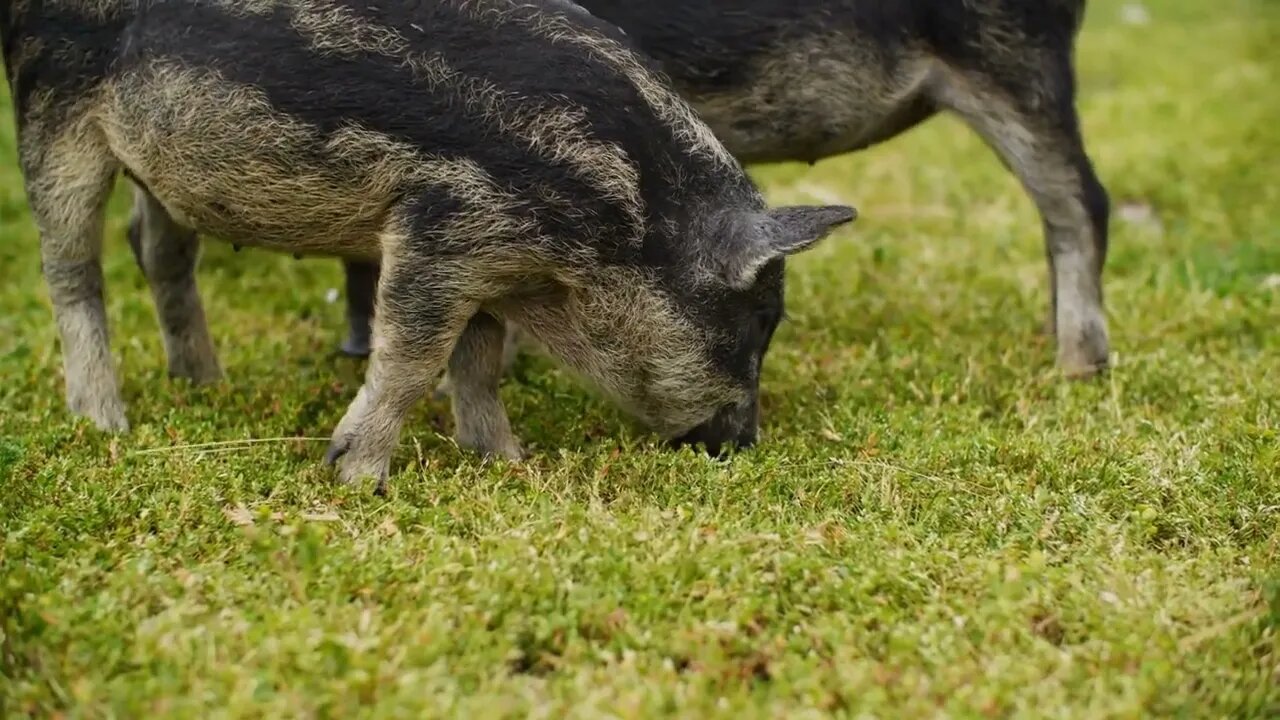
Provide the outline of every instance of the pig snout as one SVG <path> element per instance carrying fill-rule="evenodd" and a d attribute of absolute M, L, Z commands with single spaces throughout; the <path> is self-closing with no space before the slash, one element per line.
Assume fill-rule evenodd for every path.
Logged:
<path fill-rule="evenodd" d="M 742 450 L 754 446 L 758 439 L 759 415 L 758 402 L 754 401 L 743 405 L 736 404 L 723 407 L 708 420 L 670 441 L 674 447 L 693 446 L 703 445 L 707 454 L 713 457 L 722 458 L 726 456 L 731 448 Z"/>

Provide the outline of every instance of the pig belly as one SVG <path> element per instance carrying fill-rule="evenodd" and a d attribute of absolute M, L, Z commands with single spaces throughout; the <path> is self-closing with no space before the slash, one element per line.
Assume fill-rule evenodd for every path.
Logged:
<path fill-rule="evenodd" d="M 691 97 L 698 111 L 734 155 L 744 162 L 810 161 L 863 148 L 896 135 L 932 115 L 936 110 L 924 91 L 932 70 L 926 58 L 904 61 L 892 69 L 847 49 L 838 48 L 799 50 L 757 61 L 749 84 L 723 92 Z"/>
<path fill-rule="evenodd" d="M 231 86 L 197 72 L 155 72 L 122 79 L 103 104 L 99 119 L 111 151 L 131 176 L 150 191 L 178 222 L 203 234 L 235 243 L 297 253 L 359 258 L 377 258 L 379 237 L 393 203 L 407 192 L 412 179 L 412 152 L 353 131 L 340 136 L 323 136 L 316 129 L 273 109 L 264 98 L 241 86 Z"/>

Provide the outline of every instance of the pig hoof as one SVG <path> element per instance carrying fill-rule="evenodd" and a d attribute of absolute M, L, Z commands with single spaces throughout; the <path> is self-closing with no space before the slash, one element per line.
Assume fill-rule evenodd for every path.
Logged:
<path fill-rule="evenodd" d="M 340 344 L 340 352 L 348 357 L 359 358 L 367 358 L 371 353 L 370 343 L 368 338 L 359 338 L 354 336 L 350 336 Z"/>
<path fill-rule="evenodd" d="M 469 448 L 489 460 L 499 459 L 511 462 L 517 462 L 524 459 L 524 454 L 519 443 L 512 437 L 511 439 L 487 445 L 471 444 Z"/>
<path fill-rule="evenodd" d="M 332 440 L 326 452 L 324 459 L 326 465 L 333 465 L 350 450 L 350 442 L 345 438 L 341 440 L 336 439 Z"/>
<path fill-rule="evenodd" d="M 216 383 L 224 377 L 220 367 L 216 361 L 178 359 L 170 364 L 168 371 L 169 377 L 175 379 L 185 379 L 197 385 L 204 385 Z"/>
<path fill-rule="evenodd" d="M 99 430 L 109 433 L 127 433 L 130 429 L 123 404 L 115 400 L 95 402 L 81 398 L 69 400 L 69 408 L 73 414 L 89 419 Z"/>
<path fill-rule="evenodd" d="M 1074 341 L 1062 343 L 1059 351 L 1058 364 L 1064 376 L 1070 379 L 1086 379 L 1091 378 L 1105 371 L 1109 364 L 1109 353 L 1106 332 L 1102 324 L 1095 324 L 1074 335 Z"/>
<path fill-rule="evenodd" d="M 1065 377 L 1070 380 L 1088 380 L 1104 372 L 1108 369 L 1108 363 L 1104 362 L 1093 364 L 1062 365 L 1062 372 Z"/>
<path fill-rule="evenodd" d="M 362 458 L 357 455 L 348 453 L 338 461 L 338 472 L 340 481 L 345 485 L 354 486 L 362 484 L 371 478 L 375 481 L 375 492 L 384 490 L 389 472 L 389 460 L 376 460 L 368 458 Z"/>
<path fill-rule="evenodd" d="M 360 451 L 358 440 L 348 435 L 340 435 L 332 440 L 325 455 L 325 463 L 330 466 L 337 465 L 338 478 L 341 483 L 351 486 L 362 484 L 370 477 L 376 481 L 375 492 L 379 493 L 383 491 L 389 472 L 390 458 L 374 458 Z"/>

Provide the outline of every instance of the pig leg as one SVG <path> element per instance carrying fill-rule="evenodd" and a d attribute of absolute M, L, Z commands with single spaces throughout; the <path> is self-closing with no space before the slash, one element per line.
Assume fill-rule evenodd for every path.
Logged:
<path fill-rule="evenodd" d="M 101 430 L 121 433 L 130 429 L 111 355 L 103 294 L 104 284 L 101 260 L 104 209 L 116 169 L 99 138 L 91 137 L 91 131 L 69 130 L 46 144 L 43 137 L 23 144 L 21 153 L 27 196 L 40 237 L 41 264 L 61 338 L 67 404 L 72 413 L 87 417 Z"/>
<path fill-rule="evenodd" d="M 195 232 L 179 225 L 156 199 L 146 189 L 135 186 L 134 205 L 128 232 L 130 244 L 151 288 L 167 357 L 169 375 L 201 383 L 214 382 L 222 377 L 215 348 L 209 333 L 201 299 L 197 290 L 195 271 L 199 253 L 199 241 Z"/>
<path fill-rule="evenodd" d="M 942 74 L 935 99 L 959 113 L 999 154 L 1005 164 L 1013 170 L 1035 202 L 1042 218 L 1052 292 L 1048 327 L 1057 335 L 1059 368 L 1069 377 L 1089 377 L 1107 368 L 1109 352 L 1107 326 L 1103 305 L 1102 272 L 1107 252 L 1109 201 L 1086 153 L 1074 104 L 1074 81 L 1069 52 L 1038 52 L 1025 55 L 1038 61 L 998 75 L 976 71 L 953 70 Z"/>
<path fill-rule="evenodd" d="M 508 374 L 519 353 L 520 331 L 515 325 L 507 323 L 504 331 L 499 378 Z M 449 372 L 441 380 L 435 390 L 434 395 L 437 399 L 442 399 L 453 393 L 453 382 L 451 378 L 453 372 L 451 363 Z"/>
<path fill-rule="evenodd" d="M 507 414 L 498 393 L 500 381 L 505 369 L 504 354 L 506 330 L 502 321 L 482 311 L 472 317 L 454 349 L 449 362 L 453 409 L 458 445 L 487 456 L 518 460 L 522 457 L 519 445 L 512 432 Z"/>
<path fill-rule="evenodd" d="M 344 260 L 344 270 L 346 279 L 347 313 L 350 333 L 341 347 L 342 352 L 353 357 L 367 357 L 370 353 L 372 320 L 375 309 L 374 299 L 379 273 L 379 264 Z M 515 340 L 517 332 L 511 327 L 505 331 L 506 340 L 501 346 L 499 377 L 506 374 L 514 363 L 518 350 Z M 517 457 L 519 453 L 517 444 L 503 442 L 485 446 L 468 444 L 460 439 L 460 445 L 485 452 L 486 447 L 503 450 L 490 453 L 504 457 Z M 441 380 L 435 391 L 436 398 L 443 398 L 452 393 L 450 375 L 458 372 L 456 365 L 467 361 L 458 359 L 456 352 L 450 363 L 450 369 Z M 487 357 L 482 353 L 477 353 L 477 361 L 487 361 Z M 507 451 L 517 447 L 514 453 Z M 505 412 L 502 416 L 505 424 Z"/>
<path fill-rule="evenodd" d="M 375 263 L 344 261 L 346 284 L 347 313 L 349 332 L 347 339 L 343 342 L 340 349 L 345 354 L 352 357 L 368 357 L 371 350 L 371 331 L 375 305 L 374 301 L 380 267 Z"/>
<path fill-rule="evenodd" d="M 463 269 L 448 266 L 435 258 L 410 257 L 403 260 L 387 249 L 398 241 L 384 242 L 383 265 L 378 285 L 378 312 L 375 317 L 375 340 L 364 384 L 334 432 L 325 462 L 338 464 L 339 478 L 349 484 L 371 475 L 376 480 L 379 491 L 383 490 L 404 419 L 414 404 L 422 398 L 445 367 L 457 340 L 479 306 L 463 297 L 448 281 L 463 276 Z"/>
<path fill-rule="evenodd" d="M 502 375 L 507 374 L 513 366 L 518 355 L 521 339 L 521 333 L 519 328 L 513 324 L 508 324 L 504 331 L 504 341 L 502 359 Z"/>

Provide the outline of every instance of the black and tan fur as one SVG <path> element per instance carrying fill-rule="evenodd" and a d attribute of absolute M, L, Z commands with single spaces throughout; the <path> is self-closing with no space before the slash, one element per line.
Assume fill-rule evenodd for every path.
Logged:
<path fill-rule="evenodd" d="M 742 0 L 732 3 L 702 0 L 579 0 L 579 4 L 596 16 L 620 27 L 637 47 L 653 59 L 741 162 L 808 161 L 859 150 L 896 136 L 941 111 L 957 113 L 989 143 L 1023 183 L 1042 216 L 1052 299 L 1047 327 L 1057 334 L 1059 366 L 1070 376 L 1090 376 L 1107 365 L 1109 354 L 1101 275 L 1107 251 L 1109 200 L 1086 155 L 1074 102 L 1073 45 L 1084 15 L 1085 0 Z M 375 266 L 355 263 L 348 268 L 356 310 L 347 349 L 358 354 L 367 326 L 358 287 L 377 275 Z"/>
<path fill-rule="evenodd" d="M 446 366 L 451 371 L 459 443 L 488 454 L 517 458 L 521 453 L 497 394 L 506 322 L 518 323 L 538 343 L 664 436 L 719 447 L 756 440 L 759 367 L 782 310 L 783 257 L 811 245 L 854 214 L 846 207 L 768 209 L 736 161 L 672 89 L 607 26 L 566 3 L 501 0 L 30 0 L 5 5 L 0 21 L 29 202 L 41 236 L 42 263 L 61 333 L 69 406 L 107 430 L 129 427 L 109 353 L 100 261 L 103 204 L 118 173 L 138 187 L 133 245 L 153 290 L 172 373 L 202 381 L 221 375 L 194 283 L 195 233 L 282 251 L 381 262 L 373 353 L 365 383 L 335 431 L 328 455 L 348 481 L 368 474 L 383 480 L 406 413 Z"/>

